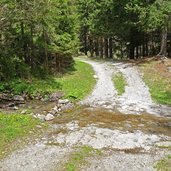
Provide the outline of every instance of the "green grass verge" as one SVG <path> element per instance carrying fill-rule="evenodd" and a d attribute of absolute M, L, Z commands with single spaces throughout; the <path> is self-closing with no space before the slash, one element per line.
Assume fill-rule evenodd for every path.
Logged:
<path fill-rule="evenodd" d="M 171 155 L 167 156 L 166 158 L 159 161 L 155 164 L 154 168 L 158 171 L 171 171 Z"/>
<path fill-rule="evenodd" d="M 94 72 L 93 68 L 88 64 L 80 61 L 76 61 L 75 64 L 75 71 L 70 74 L 63 76 L 65 77 L 57 78 L 57 79 L 62 86 L 62 91 L 66 94 L 66 98 L 72 98 L 77 100 L 81 100 L 82 99 L 87 95 L 90 93 L 94 86 L 96 82 L 94 78 L 93 79 Z"/>
<path fill-rule="evenodd" d="M 163 104 L 171 105 L 171 80 L 170 76 L 167 76 L 167 73 L 163 72 L 159 67 L 157 69 L 155 61 L 151 63 L 142 65 L 140 68 L 143 73 L 144 76 L 143 77 L 145 82 L 149 88 L 150 90 L 151 96 L 154 101 L 158 103 Z"/>
<path fill-rule="evenodd" d="M 127 85 L 126 80 L 122 73 L 120 72 L 116 74 L 113 78 L 114 85 L 117 91 L 119 96 L 121 96 L 125 91 L 125 86 Z"/>
<path fill-rule="evenodd" d="M 40 124 L 40 121 L 32 118 L 32 116 L 26 115 L 13 114 L 9 115 L 10 114 L 4 114 L 0 113 L 0 158 L 3 154 L 3 153 L 9 146 L 12 142 L 19 138 L 23 138 L 24 136 L 28 135 L 29 131 L 33 130 L 34 129 L 36 125 Z"/>
<path fill-rule="evenodd" d="M 70 158 L 68 162 L 66 163 L 64 167 L 66 168 L 63 170 L 68 171 L 74 171 L 79 170 L 80 167 L 86 164 L 87 164 L 86 158 L 88 157 L 92 157 L 93 156 L 102 154 L 103 153 L 99 150 L 93 148 L 89 146 L 84 146 L 82 147 L 78 147 L 77 151 L 72 153 Z"/>
<path fill-rule="evenodd" d="M 0 83 L 0 92 L 2 92 L 8 90 L 15 94 L 20 95 L 18 94 L 26 93 L 30 95 L 30 96 L 34 98 L 36 96 L 40 94 L 44 96 L 45 96 L 57 91 L 63 91 L 65 95 L 65 98 L 69 98 L 79 100 L 85 97 L 91 91 L 95 84 L 95 79 L 93 78 L 94 72 L 91 66 L 88 64 L 76 60 L 75 63 L 74 70 L 72 71 L 68 71 L 68 73 L 63 75 L 53 76 L 54 77 L 50 76 L 49 77 L 44 79 L 32 78 L 28 80 L 24 80 L 20 79 L 11 81 L 7 83 Z"/>

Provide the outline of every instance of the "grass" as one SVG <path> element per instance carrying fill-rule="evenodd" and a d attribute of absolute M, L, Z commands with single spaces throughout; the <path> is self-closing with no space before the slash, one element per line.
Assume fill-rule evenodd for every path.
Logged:
<path fill-rule="evenodd" d="M 113 80 L 114 84 L 119 96 L 121 96 L 125 91 L 125 87 L 127 84 L 125 79 L 122 73 L 120 72 L 116 74 L 113 78 Z"/>
<path fill-rule="evenodd" d="M 9 115 L 10 114 L 4 114 L 0 113 L 0 158 L 8 147 L 9 148 L 16 139 L 21 138 L 27 135 L 29 131 L 33 131 L 36 125 L 40 124 L 40 121 L 37 120 L 32 118 L 32 116 L 26 115 L 13 114 Z"/>
<path fill-rule="evenodd" d="M 86 164 L 87 163 L 86 160 L 87 157 L 91 157 L 93 156 L 102 154 L 103 153 L 99 150 L 93 148 L 89 146 L 81 146 L 83 147 L 78 147 L 76 152 L 74 152 L 72 153 L 70 158 L 68 162 L 66 163 L 64 167 L 66 168 L 63 170 L 68 171 L 74 171 L 79 170 L 79 169 L 81 166 Z"/>
<path fill-rule="evenodd" d="M 60 91 L 64 92 L 66 98 L 77 100 L 83 99 L 92 89 L 93 88 L 95 83 L 95 79 L 93 78 L 94 72 L 91 66 L 88 64 L 76 60 L 75 63 L 74 70 L 62 75 L 50 76 L 49 77 L 44 79 L 32 78 L 28 80 L 19 79 L 11 81 L 7 83 L 0 83 L 0 92 L 6 91 L 6 90 L 10 91 L 14 94 L 20 95 L 18 94 L 26 93 L 33 98 L 37 96 L 37 95 L 41 95 L 48 98 L 48 95 L 54 92 Z"/>
<path fill-rule="evenodd" d="M 157 61 L 153 61 L 153 62 L 146 64 L 141 65 L 141 71 L 143 72 L 144 76 L 144 78 L 143 76 L 145 82 L 148 86 L 150 90 L 151 95 L 154 101 L 158 103 L 163 104 L 171 105 L 171 74 L 168 72 L 166 67 L 165 64 L 161 63 Z"/>
<path fill-rule="evenodd" d="M 72 73 L 64 76 L 59 79 L 57 77 L 57 79 L 62 86 L 62 90 L 65 94 L 65 97 L 68 98 L 79 100 L 83 99 L 84 97 L 90 93 L 93 88 L 95 84 L 95 79 L 93 78 L 94 72 L 93 68 L 90 65 L 80 61 L 76 61 L 75 66 L 75 71 Z"/>
<path fill-rule="evenodd" d="M 171 171 L 171 155 L 167 156 L 166 158 L 159 161 L 155 164 L 154 168 L 158 171 Z"/>

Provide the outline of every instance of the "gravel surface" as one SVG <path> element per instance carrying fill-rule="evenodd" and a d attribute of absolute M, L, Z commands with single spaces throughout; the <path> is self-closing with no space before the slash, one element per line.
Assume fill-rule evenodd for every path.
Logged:
<path fill-rule="evenodd" d="M 93 66 L 94 69 L 98 78 L 96 86 L 94 90 L 90 96 L 89 96 L 83 101 L 80 103 L 83 104 L 98 107 L 103 107 L 109 109 L 116 109 L 125 114 L 137 114 L 146 113 L 159 115 L 166 116 L 171 116 L 171 107 L 166 106 L 162 105 L 158 105 L 153 102 L 148 88 L 143 81 L 139 72 L 137 68 L 131 64 L 120 63 L 108 62 L 103 63 L 88 61 L 84 60 L 86 62 Z M 126 79 L 127 83 L 127 85 L 125 89 L 125 93 L 121 96 L 117 96 L 117 92 L 114 87 L 112 79 L 112 76 L 118 72 L 122 72 Z"/>
<path fill-rule="evenodd" d="M 97 77 L 97 83 L 91 95 L 86 98 L 86 99 L 81 102 L 81 104 L 89 105 L 95 107 L 110 107 L 113 103 L 117 93 L 115 89 L 114 88 L 112 78 L 113 72 L 114 72 L 108 64 L 109 63 L 101 63 L 90 61 L 83 61 L 93 66 L 94 69 L 96 74 L 95 77 L 96 79 Z M 111 108 L 113 108 L 112 105 Z"/>
<path fill-rule="evenodd" d="M 42 142 L 44 141 L 40 142 L 39 143 L 30 145 L 23 149 L 12 153 L 13 154 L 9 156 L 0 162 L 0 171 L 49 171 L 54 170 L 61 164 L 61 160 L 63 163 L 66 159 L 66 155 L 72 150 L 70 149 L 65 147 L 65 148 L 59 146 L 51 145 L 47 145 L 46 142 Z"/>
<path fill-rule="evenodd" d="M 163 152 L 157 151 L 152 154 L 151 153 L 147 153 L 143 154 L 144 153 L 138 154 L 126 154 L 123 152 L 112 152 L 111 156 L 109 153 L 107 156 L 99 158 L 93 159 L 91 159 L 91 163 L 92 163 L 89 168 L 85 168 L 81 170 L 84 171 L 155 171 L 155 169 L 153 167 L 154 163 L 158 160 L 161 159 L 162 155 L 164 158 L 165 154 Z"/>

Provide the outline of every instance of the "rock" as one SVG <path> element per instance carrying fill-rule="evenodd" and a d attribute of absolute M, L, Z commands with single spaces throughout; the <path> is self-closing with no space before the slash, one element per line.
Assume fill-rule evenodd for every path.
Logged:
<path fill-rule="evenodd" d="M 45 121 L 45 115 L 38 114 L 36 115 L 34 116 L 42 121 Z"/>
<path fill-rule="evenodd" d="M 58 114 L 57 113 L 57 111 L 53 110 L 52 110 L 48 112 L 51 114 L 54 115 Z"/>
<path fill-rule="evenodd" d="M 58 112 L 58 106 L 56 106 L 51 110 Z"/>
<path fill-rule="evenodd" d="M 62 107 L 57 110 L 59 111 L 66 111 L 73 108 L 75 106 L 71 103 L 67 103 L 69 104 L 66 104 L 62 106 L 60 106 Z"/>
<path fill-rule="evenodd" d="M 57 102 L 60 104 L 65 104 L 69 103 L 69 100 L 68 99 L 64 99 L 64 100 L 61 99 Z"/>
<path fill-rule="evenodd" d="M 49 114 L 46 115 L 45 118 L 46 121 L 50 121 L 54 119 L 55 118 L 54 115 L 53 115 L 49 113 Z"/>
<path fill-rule="evenodd" d="M 51 94 L 49 98 L 49 99 L 51 102 L 56 101 L 57 101 L 61 98 L 63 97 L 63 93 L 59 92 L 57 92 L 52 94 Z"/>
<path fill-rule="evenodd" d="M 26 114 L 27 112 L 27 110 L 23 110 L 22 112 L 21 110 L 21 114 Z"/>
<path fill-rule="evenodd" d="M 16 106 L 13 107 L 14 110 L 18 110 L 19 108 Z"/>
<path fill-rule="evenodd" d="M 96 79 L 98 79 L 98 76 L 96 75 L 92 76 Z"/>
<path fill-rule="evenodd" d="M 168 67 L 168 71 L 171 72 L 171 67 Z"/>
<path fill-rule="evenodd" d="M 13 97 L 13 100 L 18 101 L 24 101 L 25 100 L 22 96 L 16 95 Z"/>

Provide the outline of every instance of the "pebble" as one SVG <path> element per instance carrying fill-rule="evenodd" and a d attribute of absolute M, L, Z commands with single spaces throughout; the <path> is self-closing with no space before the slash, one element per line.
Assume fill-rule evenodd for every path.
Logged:
<path fill-rule="evenodd" d="M 27 110 L 23 110 L 22 112 L 21 110 L 21 114 L 26 114 L 27 112 Z"/>
<path fill-rule="evenodd" d="M 61 99 L 57 102 L 60 104 L 65 104 L 69 103 L 69 100 L 68 99 L 64 99 L 64 100 Z"/>
<path fill-rule="evenodd" d="M 12 98 L 16 101 L 24 101 L 24 98 L 22 96 L 16 95 Z"/>
<path fill-rule="evenodd" d="M 46 115 L 45 118 L 46 121 L 51 121 L 55 118 L 54 115 L 53 115 L 49 113 L 49 114 Z"/>
<path fill-rule="evenodd" d="M 16 106 L 13 107 L 14 110 L 18 110 L 19 108 Z"/>
<path fill-rule="evenodd" d="M 41 120 L 41 121 L 45 121 L 45 115 L 38 114 L 34 116 L 36 116 L 36 118 L 37 118 Z"/>

